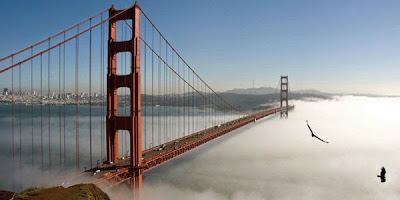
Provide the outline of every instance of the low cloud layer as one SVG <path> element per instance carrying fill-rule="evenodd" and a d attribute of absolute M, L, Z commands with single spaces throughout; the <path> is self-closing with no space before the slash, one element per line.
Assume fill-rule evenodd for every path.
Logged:
<path fill-rule="evenodd" d="M 259 121 L 254 124 L 236 131 L 205 146 L 151 171 L 145 177 L 145 194 L 148 199 L 193 199 L 197 200 L 208 199 L 222 200 L 253 199 L 397 199 L 400 194 L 400 149 L 398 145 L 400 125 L 391 114 L 400 112 L 400 98 L 342 97 L 332 101 L 310 102 L 293 102 L 297 105 L 294 111 L 290 113 L 288 119 L 282 119 L 275 117 Z M 329 144 L 323 143 L 311 137 L 304 120 L 309 120 L 311 126 L 319 137 L 328 140 Z M 387 182 L 382 184 L 376 176 L 384 165 L 387 170 Z"/>
<path fill-rule="evenodd" d="M 395 114 L 400 113 L 400 98 L 373 98 L 348 96 L 335 99 L 315 102 L 294 101 L 296 106 L 287 119 L 280 119 L 278 115 L 264 119 L 226 135 L 146 173 L 144 179 L 145 187 L 144 191 L 145 199 L 154 200 L 164 199 L 193 200 L 229 200 L 250 199 L 254 200 L 271 199 L 336 199 L 397 199 L 400 194 L 400 139 L 398 118 Z M 21 188 L 53 184 L 58 173 L 56 169 L 52 175 L 41 173 L 39 160 L 35 161 L 35 167 L 31 169 L 29 160 L 23 160 L 25 167 L 21 174 Z M 113 199 L 129 199 L 131 194 L 126 187 L 108 192 Z M 315 134 L 331 143 L 326 144 L 312 138 L 304 120 L 308 120 Z M 387 182 L 382 184 L 376 176 L 384 165 L 387 171 Z M 10 188 L 13 174 L 7 173 L 1 182 L 2 188 Z M 3 172 L 12 168 L 12 162 L 4 162 L 2 167 Z M 2 160 L 10 160 L 10 154 L 2 153 Z M 68 163 L 73 163 L 73 157 L 69 156 Z M 7 140 L 2 140 L 4 146 Z M 4 152 L 9 148 L 3 147 Z"/>

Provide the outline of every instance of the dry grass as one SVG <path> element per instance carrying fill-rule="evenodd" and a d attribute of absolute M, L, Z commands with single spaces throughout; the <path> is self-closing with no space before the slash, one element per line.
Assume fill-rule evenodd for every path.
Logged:
<path fill-rule="evenodd" d="M 77 184 L 66 188 L 60 187 L 62 186 L 50 188 L 31 188 L 24 191 L 16 195 L 14 199 L 19 200 L 52 200 L 56 199 L 61 200 L 78 200 L 82 199 L 95 200 L 110 200 L 109 196 L 96 186 L 92 184 Z"/>

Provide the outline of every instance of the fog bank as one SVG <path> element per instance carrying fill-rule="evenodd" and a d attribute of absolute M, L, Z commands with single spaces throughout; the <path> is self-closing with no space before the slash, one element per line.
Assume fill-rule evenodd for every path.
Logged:
<path fill-rule="evenodd" d="M 288 119 L 281 119 L 276 116 L 262 120 L 236 131 L 157 168 L 146 173 L 145 180 L 145 194 L 148 199 L 189 199 L 193 200 L 212 199 L 218 200 L 255 199 L 397 199 L 400 194 L 400 152 L 400 125 L 395 114 L 400 112 L 400 98 L 374 98 L 345 96 L 334 99 L 315 102 L 294 101 L 296 108 L 290 113 Z M 312 138 L 304 120 L 308 120 L 315 134 L 331 143 L 326 144 Z M 382 184 L 376 176 L 384 165 L 387 171 L 387 182 Z"/>

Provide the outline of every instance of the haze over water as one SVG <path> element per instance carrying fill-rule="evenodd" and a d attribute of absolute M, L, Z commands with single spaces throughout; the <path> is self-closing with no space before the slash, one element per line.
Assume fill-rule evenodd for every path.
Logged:
<path fill-rule="evenodd" d="M 194 200 L 211 199 L 322 199 L 398 199 L 400 195 L 400 133 L 400 124 L 396 115 L 400 110 L 400 98 L 376 98 L 346 96 L 338 97 L 333 100 L 325 100 L 316 102 L 292 101 L 296 106 L 287 119 L 280 119 L 277 115 L 268 119 L 260 120 L 178 158 L 149 172 L 145 176 L 145 194 L 155 199 L 190 199 Z M 309 120 L 310 125 L 316 135 L 330 142 L 325 144 L 312 137 L 306 125 L 306 120 Z M 387 182 L 381 184 L 377 175 L 383 165 L 387 171 Z"/>
<path fill-rule="evenodd" d="M 211 199 L 215 200 L 262 199 L 397 199 L 400 194 L 400 137 L 399 133 L 400 127 L 396 114 L 400 112 L 400 98 L 379 98 L 344 96 L 331 100 L 309 101 L 289 101 L 297 107 L 289 113 L 289 118 L 281 119 L 278 114 L 239 129 L 145 173 L 145 195 L 154 199 L 190 199 L 194 200 Z M 23 131 L 23 149 L 22 189 L 33 186 L 54 184 L 54 176 L 42 175 L 40 168 L 39 134 L 35 131 L 35 163 L 32 169 L 30 162 L 30 132 Z M 9 162 L 3 162 L 1 169 L 5 173 L 0 189 L 13 190 L 12 183 L 10 141 L 9 113 L 3 112 L 1 123 L 3 136 L 1 142 L 2 159 Z M 67 161 L 69 169 L 74 169 L 75 141 L 73 113 L 67 117 Z M 81 157 L 83 162 L 88 160 L 87 130 L 88 124 L 87 116 L 81 115 Z M 58 164 L 58 129 L 54 129 L 52 144 L 54 148 L 53 161 L 55 174 L 60 175 Z M 330 142 L 326 144 L 312 137 L 306 125 L 306 120 L 309 120 L 310 125 L 316 135 Z M 387 182 L 383 183 L 376 177 L 383 165 L 386 169 Z M 94 163 L 99 158 L 100 149 L 99 145 L 93 145 Z M 94 129 L 95 139 L 93 144 L 99 144 L 99 126 Z M 114 197 L 126 198 L 129 193 L 109 193 Z M 52 127 L 58 127 L 58 115 L 52 121 Z M 25 112 L 23 122 L 29 124 L 30 118 Z M 101 117 L 95 116 L 93 121 L 98 124 Z M 47 132 L 44 132 L 44 141 L 47 145 Z M 47 156 L 46 145 L 45 150 L 45 170 Z M 35 127 L 39 122 L 35 115 Z M 82 162 L 81 168 L 89 165 Z"/>

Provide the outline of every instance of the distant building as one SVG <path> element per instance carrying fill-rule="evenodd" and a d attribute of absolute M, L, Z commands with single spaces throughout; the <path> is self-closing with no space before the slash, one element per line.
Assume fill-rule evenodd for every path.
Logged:
<path fill-rule="evenodd" d="M 7 96 L 9 92 L 8 88 L 4 88 L 3 93 L 3 95 Z"/>
<path fill-rule="evenodd" d="M 66 93 L 66 99 L 70 99 L 74 94 L 72 93 Z"/>

